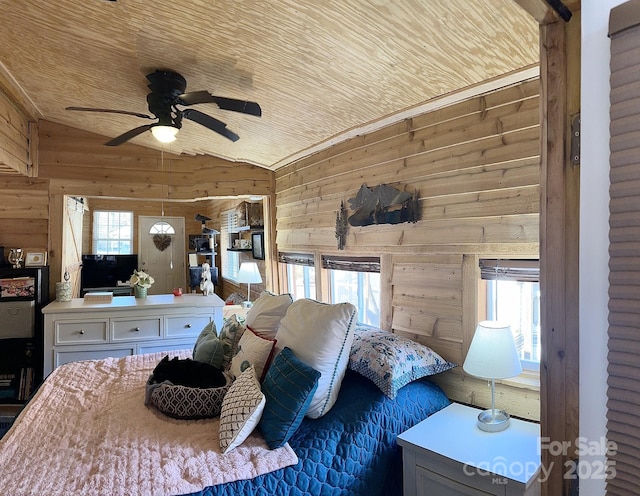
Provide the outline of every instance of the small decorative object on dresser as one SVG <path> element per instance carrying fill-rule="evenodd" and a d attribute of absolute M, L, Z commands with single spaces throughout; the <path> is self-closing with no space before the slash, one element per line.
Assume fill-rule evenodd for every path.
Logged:
<path fill-rule="evenodd" d="M 479 429 L 475 422 L 480 410 L 459 404 L 453 403 L 398 436 L 397 440 L 403 451 L 404 496 L 453 496 L 468 495 L 532 496 L 540 494 L 540 475 L 541 465 L 539 424 L 513 419 L 509 429 L 494 433 L 488 433 Z"/>
<path fill-rule="evenodd" d="M 155 281 L 153 277 L 143 271 L 135 270 L 134 271 L 130 279 L 130 285 L 133 286 L 135 298 L 146 298 L 148 289 L 150 288 Z"/>
<path fill-rule="evenodd" d="M 210 265 L 206 262 L 202 264 L 201 279 L 200 288 L 205 296 L 208 295 L 214 294 L 214 285 L 211 278 L 211 274 Z"/>

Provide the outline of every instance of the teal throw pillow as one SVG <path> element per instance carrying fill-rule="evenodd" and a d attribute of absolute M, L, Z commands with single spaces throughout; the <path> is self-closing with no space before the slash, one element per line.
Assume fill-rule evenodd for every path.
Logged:
<path fill-rule="evenodd" d="M 285 347 L 278 355 L 268 370 L 262 385 L 262 391 L 266 399 L 265 408 L 259 424 L 259 428 L 269 448 L 273 449 L 283 446 L 297 430 L 305 415 L 318 385 L 320 373 L 297 358 L 290 348 Z"/>

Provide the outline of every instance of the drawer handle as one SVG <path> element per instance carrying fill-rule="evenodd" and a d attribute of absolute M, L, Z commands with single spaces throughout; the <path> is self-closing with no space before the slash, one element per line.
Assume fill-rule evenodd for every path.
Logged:
<path fill-rule="evenodd" d="M 79 334 L 82 335 L 86 334 L 85 333 L 85 332 L 82 328 L 80 331 L 79 329 Z"/>
<path fill-rule="evenodd" d="M 135 333 L 136 332 L 139 332 L 141 329 L 138 327 L 134 328 Z"/>
<path fill-rule="evenodd" d="M 190 328 L 193 326 L 189 323 L 185 325 L 186 328 Z"/>

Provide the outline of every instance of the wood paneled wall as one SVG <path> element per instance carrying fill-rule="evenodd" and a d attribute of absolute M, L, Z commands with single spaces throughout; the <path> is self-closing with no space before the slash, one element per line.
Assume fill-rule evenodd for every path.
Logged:
<path fill-rule="evenodd" d="M 48 181 L 18 176 L 0 175 L 0 245 L 5 246 L 5 258 L 9 248 L 22 248 L 28 251 L 41 252 L 48 249 L 49 208 Z"/>
<path fill-rule="evenodd" d="M 30 122 L 28 117 L 22 112 L 0 91 L 0 174 L 9 174 L 18 173 L 32 178 L 37 175 L 37 157 L 38 135 L 36 122 Z"/>
<path fill-rule="evenodd" d="M 341 202 L 353 197 L 363 183 L 371 187 L 384 183 L 409 192 L 419 191 L 422 219 L 414 224 L 349 227 L 344 255 L 381 255 L 383 327 L 426 343 L 451 361 L 462 364 L 474 332 L 478 316 L 478 260 L 482 257 L 537 258 L 539 253 L 540 163 L 540 142 L 539 79 L 527 81 L 449 106 L 356 138 L 282 168 L 276 172 L 277 248 L 282 251 L 299 251 L 320 254 L 338 253 L 335 232 L 336 213 Z M 490 391 L 485 382 L 464 375 L 460 367 L 435 378 L 453 399 L 483 406 L 490 406 Z M 539 420 L 539 388 L 530 386 L 501 384 L 497 402 L 513 414 Z M 316 282 L 323 296 L 327 293 L 320 276 Z"/>

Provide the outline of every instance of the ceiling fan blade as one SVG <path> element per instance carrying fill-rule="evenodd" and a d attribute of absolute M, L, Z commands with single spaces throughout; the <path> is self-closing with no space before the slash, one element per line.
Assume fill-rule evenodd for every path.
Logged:
<path fill-rule="evenodd" d="M 134 112 L 121 110 L 109 109 L 96 108 L 74 107 L 66 107 L 66 110 L 79 111 L 97 112 L 114 113 L 129 115 L 150 119 L 155 119 L 155 117 L 149 116 L 150 115 Z"/>
<path fill-rule="evenodd" d="M 130 130 L 120 135 L 105 143 L 106 146 L 117 146 L 141 134 L 155 126 L 157 124 L 148 124 Z"/>
<path fill-rule="evenodd" d="M 234 111 L 256 116 L 261 116 L 262 114 L 260 105 L 255 102 L 239 100 L 211 95 L 208 91 L 197 91 L 193 92 L 185 93 L 178 97 L 182 105 L 192 105 L 202 103 L 216 103 L 220 109 Z"/>
<path fill-rule="evenodd" d="M 226 124 L 208 115 L 193 109 L 187 109 L 182 112 L 182 116 L 186 119 L 194 121 L 218 133 L 234 142 L 238 140 L 239 136 L 231 131 L 226 126 Z"/>

